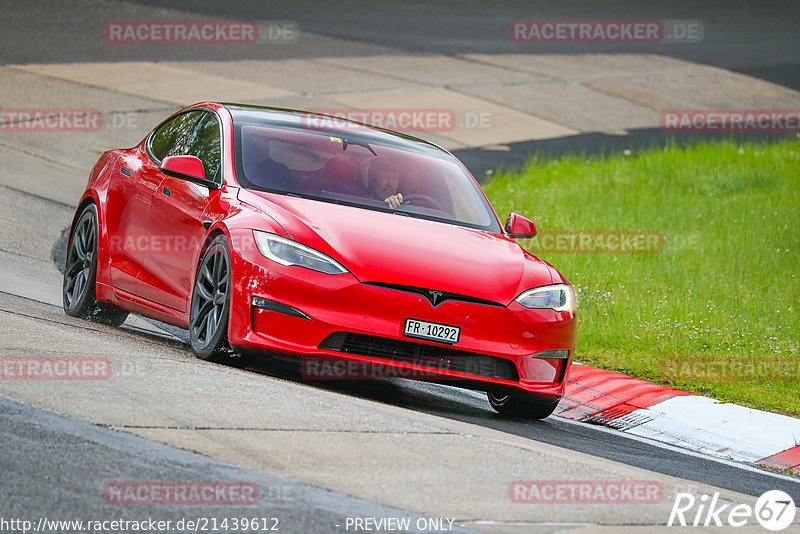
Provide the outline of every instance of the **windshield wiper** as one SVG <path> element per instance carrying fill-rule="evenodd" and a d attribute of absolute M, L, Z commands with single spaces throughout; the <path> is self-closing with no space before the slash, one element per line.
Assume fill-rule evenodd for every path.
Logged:
<path fill-rule="evenodd" d="M 347 147 L 352 144 L 353 145 L 360 146 L 368 149 L 373 155 L 377 157 L 377 154 L 368 143 L 364 141 L 350 140 L 345 138 L 342 143 L 343 147 L 343 151 L 346 151 Z"/>

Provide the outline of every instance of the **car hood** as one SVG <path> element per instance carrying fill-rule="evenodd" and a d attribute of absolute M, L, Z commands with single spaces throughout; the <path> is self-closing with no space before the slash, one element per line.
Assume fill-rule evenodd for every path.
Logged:
<path fill-rule="evenodd" d="M 239 195 L 240 200 L 266 213 L 279 223 L 292 239 L 312 247 L 338 260 L 362 282 L 410 286 L 470 296 L 508 305 L 522 290 L 551 283 L 550 271 L 544 262 L 526 252 L 510 238 L 494 233 L 388 213 L 289 196 L 241 189 Z"/>

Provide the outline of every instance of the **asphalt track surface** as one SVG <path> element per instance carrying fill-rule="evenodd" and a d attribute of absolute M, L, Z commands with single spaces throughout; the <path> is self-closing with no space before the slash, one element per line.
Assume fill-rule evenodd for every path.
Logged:
<path fill-rule="evenodd" d="M 748 2 L 673 2 L 659 10 L 636 1 L 604 3 L 602 10 L 574 2 L 549 3 L 509 2 L 501 5 L 473 2 L 412 2 L 401 10 L 396 3 L 374 2 L 273 2 L 265 14 L 262 2 L 190 2 L 170 5 L 199 15 L 298 21 L 301 27 L 319 34 L 345 37 L 384 52 L 389 47 L 412 53 L 514 52 L 507 40 L 497 40 L 489 29 L 503 26 L 513 18 L 562 18 L 663 18 L 704 20 L 711 39 L 701 47 L 662 45 L 645 47 L 645 51 L 720 66 L 800 89 L 800 45 L 797 29 L 800 7 L 796 1 L 759 4 Z M 326 532 L 345 516 L 417 516 L 413 514 L 214 459 L 38 408 L 0 395 L 0 468 L 4 476 L 0 491 L 0 511 L 4 517 L 23 517 L 42 514 L 52 517 L 101 517 L 109 511 L 98 498 L 98 488 L 109 479 L 127 479 L 256 481 L 262 487 L 283 489 L 260 496 L 258 516 L 279 514 L 289 532 Z M 437 385 L 403 381 L 312 384 L 320 390 L 474 425 L 681 479 L 755 496 L 772 489 L 782 489 L 800 503 L 800 480 L 718 459 L 712 459 L 599 428 L 553 417 L 539 423 L 503 418 L 493 412 L 482 394 Z M 146 47 L 124 51 L 110 59 L 75 30 L 65 37 L 54 30 L 56 22 L 46 23 L 42 32 L 26 24 L 33 18 L 8 11 L 0 51 L 3 63 L 43 62 L 157 60 L 162 51 Z M 18 292 L 0 293 L 4 314 L 29 319 L 58 312 L 51 302 L 31 296 L 37 291 L 22 287 Z M 300 384 L 294 362 L 285 360 L 257 364 L 235 372 L 267 382 L 278 379 Z M 178 337 L 125 327 L 105 336 L 138 336 L 143 342 L 162 344 L 190 356 L 181 334 L 160 325 Z M 68 212 L 69 206 L 53 206 L 49 201 L 2 186 L 4 200 L 43 214 L 56 208 Z M 166 519 L 198 515 L 195 509 L 124 508 L 114 515 L 136 519 L 151 515 Z M 616 140 L 597 135 L 549 142 L 556 153 L 604 146 Z M 3 253 L 14 254 L 16 263 L 35 253 L 7 236 Z M 202 515 L 220 517 L 253 511 L 231 509 L 203 511 Z M 309 55 L 301 45 L 278 52 L 288 57 Z M 642 143 L 658 140 L 659 132 L 641 132 Z M 30 8 L 44 18 L 49 6 L 45 1 Z M 197 59 L 195 50 L 169 52 Z M 218 50 L 218 60 L 240 52 Z M 51 242 L 34 244 L 49 255 Z M 615 44 L 591 51 L 615 52 Z M 22 230 L 35 222 L 19 220 Z M 573 52 L 586 52 L 585 47 L 575 46 Z M 510 155 L 490 155 L 494 158 L 514 158 Z M 59 340 L 42 340 L 43 347 Z M 25 297 L 25 306 L 18 305 L 19 296 Z M 162 5 L 156 1 L 138 4 Z M 4 2 L 3 9 L 16 3 Z"/>
<path fill-rule="evenodd" d="M 268 527 L 287 532 L 328 532 L 345 523 L 347 517 L 408 517 L 413 525 L 421 516 L 398 510 L 236 466 L 125 433 L 100 427 L 78 419 L 67 417 L 0 396 L 0 408 L 3 485 L 2 515 L 6 519 L 14 516 L 37 524 L 40 517 L 52 520 L 84 519 L 142 521 L 146 518 L 162 521 L 195 521 L 200 527 L 236 517 L 266 519 Z M 193 505 L 161 506 L 152 505 L 132 506 L 116 505 L 111 513 L 103 499 L 97 499 L 109 479 L 130 480 L 197 482 L 212 480 L 244 485 L 255 484 L 262 488 L 256 505 L 198 507 Z M 33 495 L 38 503 L 48 503 L 34 507 L 31 502 Z M 453 532 L 473 532 L 456 527 Z"/>

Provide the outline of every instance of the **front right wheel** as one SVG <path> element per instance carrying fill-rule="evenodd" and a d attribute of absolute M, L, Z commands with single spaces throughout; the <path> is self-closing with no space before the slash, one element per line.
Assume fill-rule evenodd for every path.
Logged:
<path fill-rule="evenodd" d="M 547 417 L 553 413 L 558 405 L 559 401 L 535 401 L 513 394 L 502 394 L 487 392 L 488 399 L 492 407 L 499 413 L 506 416 L 519 417 L 539 420 Z"/>
<path fill-rule="evenodd" d="M 200 359 L 222 363 L 231 359 L 232 352 L 227 341 L 228 320 L 230 307 L 231 273 L 230 251 L 225 236 L 219 235 L 209 244 L 201 258 L 191 298 L 189 322 L 190 323 L 189 334 L 192 351 Z"/>

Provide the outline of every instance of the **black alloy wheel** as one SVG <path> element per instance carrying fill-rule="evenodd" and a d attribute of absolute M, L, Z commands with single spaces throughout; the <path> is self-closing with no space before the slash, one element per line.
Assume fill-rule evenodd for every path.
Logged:
<path fill-rule="evenodd" d="M 220 234 L 209 244 L 202 257 L 198 269 L 191 300 L 189 321 L 190 325 L 189 331 L 192 350 L 197 357 L 204 360 L 219 362 L 228 361 L 234 356 L 227 343 L 227 333 L 230 305 L 231 269 L 230 252 L 226 238 Z"/>
<path fill-rule="evenodd" d="M 113 326 L 120 326 L 128 316 L 128 312 L 110 304 L 96 300 L 96 280 L 99 244 L 98 235 L 98 213 L 95 204 L 90 204 L 85 207 L 72 230 L 66 258 L 62 289 L 63 307 L 67 315 Z"/>

